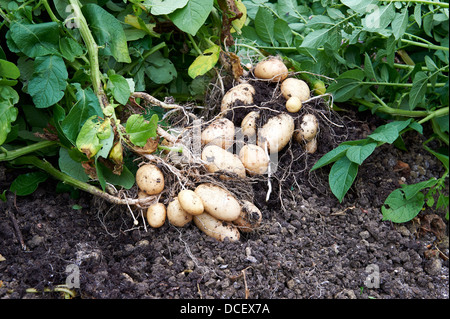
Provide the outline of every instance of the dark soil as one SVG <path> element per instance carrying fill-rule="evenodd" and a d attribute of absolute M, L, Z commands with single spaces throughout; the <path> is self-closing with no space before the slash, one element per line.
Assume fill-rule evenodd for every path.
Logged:
<path fill-rule="evenodd" d="M 142 221 L 135 227 L 127 207 L 112 206 L 84 192 L 74 199 L 67 193 L 55 193 L 56 182 L 49 180 L 41 185 L 34 194 L 24 197 L 17 197 L 7 191 L 7 202 L 0 201 L 0 268 L 0 299 L 40 298 L 63 298 L 61 293 L 52 291 L 58 285 L 65 284 L 70 273 L 65 268 L 75 265 L 79 270 L 79 288 L 74 288 L 78 298 L 129 298 L 242 299 L 246 298 L 267 299 L 324 299 L 333 298 L 366 299 L 370 298 L 385 299 L 449 299 L 448 254 L 448 223 L 444 218 L 445 213 L 427 208 L 413 221 L 400 225 L 382 220 L 381 207 L 388 194 L 404 182 L 409 184 L 441 176 L 444 170 L 440 162 L 421 148 L 421 136 L 412 132 L 406 133 L 404 141 L 408 151 L 403 151 L 391 145 L 380 146 L 361 166 L 355 183 L 341 204 L 329 191 L 327 177 L 329 167 L 308 173 L 315 161 L 339 143 L 341 139 L 352 140 L 364 138 L 382 121 L 367 114 L 357 116 L 350 113 L 342 119 L 345 127 L 330 132 L 322 131 L 320 135 L 330 139 L 330 144 L 322 143 L 315 155 L 301 157 L 292 166 L 292 172 L 280 183 L 273 179 L 273 193 L 266 204 L 267 183 L 255 184 L 255 202 L 263 212 L 263 226 L 254 233 L 242 235 L 239 242 L 220 242 L 205 235 L 193 224 L 179 229 L 167 223 L 159 229 L 144 228 Z M 0 191 L 6 190 L 19 172 L 3 165 L 0 169 Z M 445 230 L 434 228 L 437 222 L 425 223 L 427 216 L 447 226 Z M 371 276 L 375 274 L 374 269 L 379 271 L 379 288 L 370 284 L 376 284 Z M 293 154 L 280 154 L 280 163 Z M 409 169 L 402 169 L 401 162 L 409 164 Z M 27 292 L 27 288 L 35 288 L 35 292 Z"/>

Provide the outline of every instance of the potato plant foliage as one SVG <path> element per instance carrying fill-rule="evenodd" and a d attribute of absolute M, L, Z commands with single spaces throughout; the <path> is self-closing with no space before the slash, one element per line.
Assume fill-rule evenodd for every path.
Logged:
<path fill-rule="evenodd" d="M 377 114 L 388 121 L 362 140 L 345 142 L 321 158 L 312 169 L 322 169 L 330 164 L 329 186 L 340 202 L 352 185 L 359 168 L 378 146 L 387 142 L 405 150 L 402 134 L 410 129 L 424 135 L 424 125 L 430 125 L 432 133 L 423 147 L 441 161 L 446 169 L 444 176 L 396 190 L 387 198 L 382 210 L 385 219 L 402 222 L 412 219 L 425 206 L 448 207 L 448 197 L 443 194 L 449 171 L 448 142 L 449 3 L 444 1 L 314 0 L 180 0 L 0 0 L 0 160 L 16 167 L 29 167 L 30 171 L 15 180 L 9 189 L 19 195 L 28 195 L 50 176 L 65 182 L 59 186 L 67 191 L 69 186 L 105 196 L 109 184 L 126 190 L 134 186 L 137 166 L 133 160 L 137 154 L 149 154 L 164 149 L 158 141 L 158 128 L 167 126 L 162 116 L 174 105 L 164 99 L 169 96 L 178 102 L 203 103 L 208 83 L 219 73 L 222 53 L 234 52 L 241 64 L 254 63 L 269 55 L 279 55 L 291 72 L 308 83 L 314 94 L 331 93 L 335 111 L 352 108 Z M 442 148 L 432 149 L 427 146 L 434 139 Z M 143 92 L 152 93 L 150 101 Z M 153 106 L 144 111 L 142 105 Z"/>

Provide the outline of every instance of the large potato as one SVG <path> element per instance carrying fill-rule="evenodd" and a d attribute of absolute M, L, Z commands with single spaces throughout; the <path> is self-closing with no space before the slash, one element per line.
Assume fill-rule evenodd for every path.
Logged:
<path fill-rule="evenodd" d="M 136 183 L 140 190 L 144 191 L 146 194 L 151 195 L 159 194 L 164 188 L 164 176 L 162 172 L 156 165 L 150 164 L 146 164 L 138 168 L 136 175 Z"/>
<path fill-rule="evenodd" d="M 302 121 L 298 130 L 296 130 L 294 137 L 297 142 L 307 141 L 306 142 L 313 140 L 316 136 L 318 132 L 319 126 L 319 124 L 317 118 L 312 114 L 305 114 L 302 119 Z"/>
<path fill-rule="evenodd" d="M 267 155 L 263 149 L 259 145 L 247 144 L 249 145 L 244 145 L 241 149 L 239 153 L 239 158 L 242 163 L 250 175 L 258 175 L 266 173 L 268 169 L 269 163 L 269 159 Z"/>
<path fill-rule="evenodd" d="M 164 225 L 166 218 L 166 208 L 164 204 L 162 203 L 155 203 L 148 207 L 146 214 L 146 219 L 150 226 L 154 228 L 158 228 Z"/>
<path fill-rule="evenodd" d="M 230 152 L 223 149 L 215 145 L 208 145 L 203 149 L 201 157 L 204 162 L 206 167 L 209 172 L 213 173 L 217 171 L 224 171 L 228 172 L 233 173 L 242 178 L 246 177 L 246 171 L 244 166 L 240 159 L 236 156 Z"/>
<path fill-rule="evenodd" d="M 278 115 L 269 119 L 263 127 L 258 130 L 257 145 L 264 149 L 267 141 L 267 146 L 270 153 L 276 153 L 282 150 L 289 142 L 294 132 L 295 126 L 294 119 L 289 115 L 285 113 L 282 113 Z"/>
<path fill-rule="evenodd" d="M 258 111 L 251 111 L 244 117 L 241 123 L 241 130 L 243 135 L 248 137 L 252 137 L 256 135 L 257 126 L 256 121 L 259 118 L 260 114 Z"/>
<path fill-rule="evenodd" d="M 232 121 L 225 118 L 219 119 L 214 121 L 202 132 L 201 137 L 201 141 L 202 145 L 209 145 L 211 144 L 216 145 L 224 149 L 228 149 L 234 143 L 235 127 Z"/>
<path fill-rule="evenodd" d="M 302 80 L 294 78 L 287 78 L 287 79 L 283 81 L 280 88 L 283 95 L 286 99 L 287 101 L 290 98 L 295 96 L 299 98 L 302 103 L 310 98 L 310 90 L 308 84 Z"/>
<path fill-rule="evenodd" d="M 276 57 L 270 57 L 269 59 L 261 61 L 257 64 L 255 68 L 254 73 L 257 78 L 264 79 L 268 80 L 272 82 L 279 82 L 285 80 L 288 75 L 288 70 L 284 63 L 280 59 Z"/>
<path fill-rule="evenodd" d="M 194 191 L 190 190 L 181 190 L 178 195 L 178 199 L 182 209 L 186 211 L 188 213 L 192 215 L 198 215 L 203 213 L 204 212 L 204 208 L 203 203 L 201 199 Z"/>
<path fill-rule="evenodd" d="M 240 234 L 236 226 L 229 223 L 224 223 L 223 221 L 219 220 L 212 216 L 207 213 L 202 213 L 204 214 L 198 215 L 193 217 L 194 223 L 196 226 L 206 234 L 220 241 L 224 241 L 226 237 L 231 241 L 236 241 L 240 239 Z"/>
<path fill-rule="evenodd" d="M 241 208 L 239 203 L 231 193 L 224 189 L 218 186 L 209 183 L 205 183 L 200 185 L 195 189 L 195 193 L 200 197 L 203 203 L 205 211 L 214 217 L 220 220 L 227 221 L 233 221 L 239 217 Z"/>
<path fill-rule="evenodd" d="M 182 227 L 189 223 L 192 220 L 193 216 L 185 211 L 181 206 L 179 201 L 177 197 L 176 197 L 168 204 L 167 209 L 167 218 L 171 224 L 178 227 Z"/>
<path fill-rule="evenodd" d="M 227 93 L 223 96 L 221 106 L 221 112 L 225 112 L 231 108 L 236 101 L 240 101 L 244 105 L 249 105 L 253 104 L 253 97 L 255 94 L 255 88 L 250 84 L 246 83 L 242 83 L 234 87 L 227 91 Z"/>
<path fill-rule="evenodd" d="M 241 212 L 239 218 L 234 221 L 233 220 L 233 224 L 237 226 L 240 231 L 245 232 L 251 232 L 255 230 L 260 226 L 262 219 L 262 214 L 260 210 L 252 203 L 248 201 L 243 201 Z"/>

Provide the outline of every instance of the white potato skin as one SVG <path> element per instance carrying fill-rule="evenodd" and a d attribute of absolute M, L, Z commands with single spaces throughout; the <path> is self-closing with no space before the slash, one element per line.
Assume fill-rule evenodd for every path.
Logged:
<path fill-rule="evenodd" d="M 183 227 L 192 221 L 193 216 L 192 215 L 187 213 L 181 206 L 179 201 L 177 197 L 176 197 L 168 204 L 167 209 L 167 218 L 170 224 L 171 224 L 177 227 Z"/>
<path fill-rule="evenodd" d="M 241 130 L 243 135 L 245 136 L 252 137 L 256 135 L 257 128 L 256 121 L 259 117 L 260 113 L 256 111 L 250 111 L 244 118 L 241 123 Z"/>
<path fill-rule="evenodd" d="M 241 161 L 246 169 L 249 175 L 259 175 L 264 174 L 267 172 L 269 164 L 269 159 L 265 151 L 260 146 L 252 144 L 247 144 L 242 147 L 239 153 L 239 157 Z"/>
<path fill-rule="evenodd" d="M 294 119 L 289 115 L 285 113 L 282 113 L 278 115 L 269 119 L 258 131 L 257 145 L 264 149 L 267 141 L 267 146 L 270 153 L 276 153 L 282 150 L 289 142 L 294 132 L 295 126 Z"/>
<path fill-rule="evenodd" d="M 218 186 L 209 183 L 205 183 L 200 185 L 195 189 L 195 193 L 200 197 L 203 203 L 205 212 L 220 220 L 227 221 L 231 221 L 235 220 L 239 217 L 241 208 L 239 203 L 233 195 L 226 190 Z"/>
<path fill-rule="evenodd" d="M 293 96 L 289 98 L 286 103 L 286 107 L 287 111 L 291 113 L 295 113 L 299 112 L 302 107 L 302 103 L 299 97 L 295 96 Z"/>
<path fill-rule="evenodd" d="M 305 144 L 305 149 L 307 153 L 312 154 L 317 150 L 317 140 L 318 139 L 314 138 L 313 139 Z"/>
<path fill-rule="evenodd" d="M 153 228 L 158 228 L 164 225 L 166 218 L 167 213 L 165 205 L 162 203 L 155 203 L 148 207 L 146 214 L 146 218 L 149 225 Z"/>
<path fill-rule="evenodd" d="M 232 153 L 225 150 L 215 145 L 208 145 L 203 149 L 201 157 L 205 164 L 207 170 L 211 173 L 221 170 L 233 173 L 242 178 L 246 177 L 246 171 L 244 166 L 240 159 Z M 227 178 L 224 175 L 223 178 Z"/>
<path fill-rule="evenodd" d="M 199 215 L 203 213 L 204 212 L 204 208 L 203 203 L 201 199 L 194 191 L 185 189 L 187 190 L 184 190 L 180 191 L 177 197 L 182 209 L 188 213 L 192 215 Z"/>
<path fill-rule="evenodd" d="M 209 145 L 211 144 L 219 146 L 224 149 L 228 149 L 234 143 L 235 129 L 233 122 L 225 118 L 224 118 L 213 121 L 201 134 L 201 141 L 202 145 Z"/>
<path fill-rule="evenodd" d="M 271 82 L 279 82 L 285 80 L 288 75 L 288 70 L 286 66 L 280 59 L 275 57 L 270 58 L 262 61 L 257 64 L 254 70 L 254 73 L 257 78 L 268 80 Z"/>
<path fill-rule="evenodd" d="M 293 78 L 286 78 L 282 83 L 280 88 L 283 95 L 286 99 L 287 100 L 293 96 L 297 96 L 300 100 L 302 103 L 310 98 L 310 90 L 308 84 L 304 81 L 299 79 Z"/>
<path fill-rule="evenodd" d="M 319 126 L 319 124 L 317 118 L 312 114 L 307 114 L 303 116 L 302 121 L 299 128 L 295 133 L 295 139 L 299 142 L 305 141 L 307 142 L 313 140 L 316 136 L 318 132 Z"/>
<path fill-rule="evenodd" d="M 233 220 L 233 224 L 237 226 L 238 229 L 243 232 L 251 232 L 257 229 L 260 225 L 262 221 L 262 214 L 260 210 L 252 203 L 248 201 L 243 201 L 241 212 L 239 218 L 234 221 Z"/>
<path fill-rule="evenodd" d="M 238 100 L 242 102 L 242 105 L 249 105 L 253 104 L 253 97 L 255 94 L 255 88 L 251 84 L 247 83 L 243 83 L 233 87 L 225 93 L 222 99 L 221 108 L 221 112 L 225 112 L 230 109 L 233 103 Z"/>
<path fill-rule="evenodd" d="M 165 183 L 164 180 L 164 176 L 162 172 L 156 165 L 150 164 L 146 164 L 138 168 L 136 175 L 136 183 L 140 190 L 144 191 L 148 195 L 155 195 L 160 193 L 164 188 Z"/>
<path fill-rule="evenodd" d="M 220 241 L 224 241 L 226 237 L 231 241 L 238 241 L 240 238 L 240 234 L 236 226 L 229 223 L 226 223 L 212 216 L 207 213 L 202 213 L 204 214 L 198 215 L 193 217 L 194 223 L 199 229 L 209 236 L 214 238 Z"/>

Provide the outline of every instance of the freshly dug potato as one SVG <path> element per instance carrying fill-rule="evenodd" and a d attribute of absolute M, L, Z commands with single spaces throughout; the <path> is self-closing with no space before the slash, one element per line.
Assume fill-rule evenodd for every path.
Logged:
<path fill-rule="evenodd" d="M 269 160 L 267 155 L 264 150 L 260 146 L 251 144 L 247 144 L 242 147 L 239 153 L 240 160 L 243 164 L 247 171 L 251 175 L 260 175 L 266 173 L 268 169 L 269 164 Z"/>
<path fill-rule="evenodd" d="M 281 85 L 281 91 L 286 100 L 294 96 L 297 96 L 300 100 L 302 103 L 310 98 L 310 90 L 308 84 L 302 80 L 294 78 L 289 78 L 285 80 L 284 80 Z"/>
<path fill-rule="evenodd" d="M 236 226 L 230 223 L 224 223 L 223 221 L 219 220 L 212 216 L 207 213 L 203 213 L 203 214 L 195 216 L 193 218 L 195 225 L 207 235 L 216 239 L 220 241 L 224 241 L 226 237 L 231 241 L 236 241 L 240 239 L 240 234 Z"/>
<path fill-rule="evenodd" d="M 164 180 L 164 176 L 162 172 L 156 165 L 150 164 L 146 164 L 138 168 L 136 175 L 136 183 L 140 190 L 144 191 L 146 194 L 151 195 L 159 194 L 164 188 L 165 183 Z"/>
<path fill-rule="evenodd" d="M 237 226 L 240 231 L 245 232 L 252 232 L 260 226 L 262 219 L 262 214 L 260 210 L 252 203 L 248 201 L 243 201 L 241 212 L 239 218 L 234 221 L 233 220 L 233 224 Z"/>
<path fill-rule="evenodd" d="M 282 81 L 287 78 L 288 74 L 288 70 L 286 66 L 282 61 L 282 60 L 276 57 L 272 57 L 262 61 L 257 64 L 254 70 L 254 73 L 257 78 L 270 80 L 272 82 L 278 82 Z"/>
<path fill-rule="evenodd" d="M 250 84 L 246 83 L 242 83 L 234 87 L 227 91 L 227 93 L 223 96 L 221 106 L 221 111 L 224 112 L 230 109 L 234 102 L 239 101 L 244 105 L 249 105 L 253 104 L 253 97 L 255 94 L 255 88 Z"/>
<path fill-rule="evenodd" d="M 319 126 L 317 118 L 312 114 L 307 114 L 303 116 L 302 121 L 299 128 L 295 133 L 294 137 L 297 141 L 298 142 L 306 141 L 306 142 L 310 141 L 315 138 L 317 134 Z"/>
<path fill-rule="evenodd" d="M 202 201 L 204 206 L 205 212 L 220 220 L 227 221 L 233 221 L 239 217 L 241 208 L 239 203 L 231 193 L 224 189 L 218 186 L 209 183 L 205 183 L 200 185 L 195 189 L 195 193 L 200 197 Z"/>
<path fill-rule="evenodd" d="M 259 118 L 260 114 L 258 111 L 250 111 L 244 118 L 241 123 L 241 129 L 244 136 L 252 137 L 256 135 L 256 128 L 257 130 L 256 124 L 256 120 Z"/>
<path fill-rule="evenodd" d="M 305 145 L 305 149 L 307 153 L 312 154 L 317 150 L 317 140 L 318 139 L 314 138 L 312 140 L 307 142 Z"/>
<path fill-rule="evenodd" d="M 167 209 L 167 218 L 170 223 L 171 224 L 178 227 L 182 227 L 189 223 L 192 220 L 193 216 L 185 211 L 181 206 L 177 196 L 168 204 Z"/>
<path fill-rule="evenodd" d="M 283 149 L 289 142 L 294 132 L 295 124 L 293 118 L 289 115 L 285 113 L 282 113 L 278 115 L 269 119 L 263 127 L 258 130 L 257 145 L 264 149 L 265 149 L 265 143 L 268 142 L 268 150 L 272 153 L 276 153 Z"/>
<path fill-rule="evenodd" d="M 291 113 L 295 113 L 299 111 L 302 107 L 302 103 L 299 97 L 295 96 L 293 96 L 289 98 L 286 103 L 286 107 L 287 111 Z"/>
<path fill-rule="evenodd" d="M 201 136 L 201 141 L 202 145 L 209 145 L 211 144 L 216 145 L 224 149 L 228 149 L 232 145 L 234 141 L 235 129 L 233 122 L 225 118 L 224 118 L 213 121 L 202 133 Z"/>
<path fill-rule="evenodd" d="M 214 145 L 208 145 L 203 149 L 201 157 L 204 162 L 206 162 L 205 166 L 209 172 L 213 173 L 220 170 L 225 171 L 236 174 L 243 179 L 246 175 L 245 167 L 239 158 L 230 152 L 221 148 L 221 147 Z M 226 178 L 225 176 L 221 176 L 222 178 Z"/>
<path fill-rule="evenodd" d="M 183 190 L 179 192 L 178 196 L 178 200 L 183 210 L 192 215 L 199 215 L 203 213 L 204 212 L 204 208 L 203 203 L 201 199 L 194 191 L 190 190 Z"/>
<path fill-rule="evenodd" d="M 166 218 L 166 214 L 167 214 L 165 205 L 162 203 L 157 203 L 148 207 L 146 214 L 146 219 L 150 226 L 154 228 L 158 228 L 164 225 Z"/>

